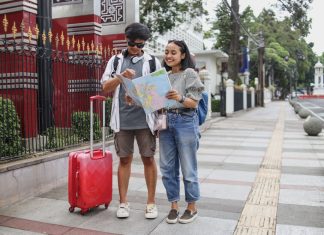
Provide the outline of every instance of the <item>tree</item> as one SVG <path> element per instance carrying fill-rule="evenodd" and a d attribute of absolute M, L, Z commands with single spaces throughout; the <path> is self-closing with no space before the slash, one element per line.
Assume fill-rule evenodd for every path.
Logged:
<path fill-rule="evenodd" d="M 215 49 L 219 49 L 227 53 L 229 53 L 230 43 L 230 41 L 232 34 L 231 28 L 230 11 L 226 5 L 222 2 L 215 8 L 216 19 L 213 23 L 212 21 L 212 26 L 210 30 L 206 32 L 205 33 L 204 38 L 211 38 L 213 37 L 217 38 L 215 45 L 213 45 L 214 50 Z"/>
<path fill-rule="evenodd" d="M 176 0 L 158 0 L 160 1 L 152 0 L 140 0 L 140 21 L 148 26 L 153 33 L 157 33 L 162 34 L 173 28 L 181 23 L 185 22 L 187 15 L 191 18 L 195 18 L 207 14 L 207 11 L 203 7 L 203 0 L 188 0 L 182 3 Z"/>
<path fill-rule="evenodd" d="M 289 18 L 293 27 L 300 30 L 302 36 L 306 36 L 308 35 L 312 20 L 307 18 L 307 11 L 309 10 L 310 4 L 314 1 L 312 0 L 278 0 L 278 4 L 277 4 L 280 8 L 280 9 L 289 13 Z"/>

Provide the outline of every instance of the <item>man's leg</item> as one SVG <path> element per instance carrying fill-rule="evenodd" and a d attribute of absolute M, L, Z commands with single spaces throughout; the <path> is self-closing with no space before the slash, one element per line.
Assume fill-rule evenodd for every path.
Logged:
<path fill-rule="evenodd" d="M 143 157 L 142 155 L 142 161 L 144 165 L 144 172 L 147 188 L 148 191 L 147 204 L 155 204 L 155 197 L 157 178 L 157 168 L 156 163 L 154 157 Z"/>
<path fill-rule="evenodd" d="M 115 133 L 115 139 L 114 144 L 115 142 L 115 148 L 116 152 L 119 157 L 118 174 L 117 172 L 118 180 L 118 186 L 120 203 L 117 212 L 117 218 L 128 218 L 130 209 L 127 200 L 127 194 L 129 182 L 131 171 L 131 165 L 133 157 L 133 153 L 134 133 L 131 131 L 126 130 L 122 130 L 119 132 Z"/>
<path fill-rule="evenodd" d="M 158 214 L 157 208 L 155 204 L 155 195 L 157 179 L 157 170 L 156 163 L 154 157 L 156 146 L 156 140 L 155 136 L 151 133 L 150 129 L 141 129 L 136 131 L 136 138 L 144 167 L 144 172 L 148 193 L 146 210 L 145 211 L 145 218 L 150 219 L 157 218 Z"/>
<path fill-rule="evenodd" d="M 133 157 L 131 156 L 127 156 L 129 157 L 121 157 L 119 162 L 118 171 L 118 187 L 119 191 L 120 203 L 126 203 L 127 201 L 127 194 L 129 182 L 131 171 L 131 164 Z"/>

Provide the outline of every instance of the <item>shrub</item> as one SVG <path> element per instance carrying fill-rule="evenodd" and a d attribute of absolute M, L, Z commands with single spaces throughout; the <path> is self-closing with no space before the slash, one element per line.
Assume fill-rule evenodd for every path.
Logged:
<path fill-rule="evenodd" d="M 21 127 L 19 118 L 17 113 L 13 102 L 9 99 L 5 99 L 0 96 L 0 158 L 7 156 L 12 156 L 17 155 L 23 151 L 24 149 L 22 145 L 21 131 Z"/>
<path fill-rule="evenodd" d="M 212 99 L 211 102 L 211 108 L 212 112 L 220 112 L 220 100 L 218 100 Z"/>
<path fill-rule="evenodd" d="M 106 126 L 109 126 L 109 124 L 111 116 L 112 99 L 113 98 L 108 97 L 106 100 L 105 109 L 106 111 L 105 116 L 106 118 L 105 117 Z"/>
<path fill-rule="evenodd" d="M 79 139 L 86 141 L 90 141 L 90 113 L 88 112 L 74 112 L 72 115 L 72 128 L 73 132 L 77 135 Z M 93 134 L 94 140 L 96 140 L 100 138 L 101 134 L 100 121 L 98 116 L 95 112 L 94 117 Z"/>
<path fill-rule="evenodd" d="M 111 117 L 112 100 L 112 98 L 108 97 L 106 100 L 105 109 L 106 109 L 105 118 L 106 116 L 105 121 L 105 126 L 108 127 L 109 127 L 109 125 Z M 108 129 L 108 133 L 105 134 L 111 134 L 112 132 L 112 130 L 110 129 Z"/>

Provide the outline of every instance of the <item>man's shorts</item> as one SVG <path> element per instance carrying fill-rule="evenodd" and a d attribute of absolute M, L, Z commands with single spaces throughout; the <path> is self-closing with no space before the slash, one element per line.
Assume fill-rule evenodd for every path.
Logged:
<path fill-rule="evenodd" d="M 126 157 L 132 155 L 133 155 L 134 149 L 134 141 L 135 137 L 136 139 L 141 156 L 146 157 L 150 157 L 154 156 L 156 148 L 156 138 L 151 132 L 149 128 L 145 128 L 147 129 L 127 130 L 119 130 L 121 131 L 115 133 L 114 136 L 114 140 L 115 148 L 116 152 L 119 157 Z"/>

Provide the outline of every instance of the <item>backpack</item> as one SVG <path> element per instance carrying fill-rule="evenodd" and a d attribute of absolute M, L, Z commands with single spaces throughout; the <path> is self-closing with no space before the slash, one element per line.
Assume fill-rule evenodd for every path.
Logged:
<path fill-rule="evenodd" d="M 150 71 L 151 73 L 155 71 L 156 69 L 156 67 L 155 56 L 151 55 L 152 59 L 150 60 L 149 61 Z M 120 59 L 119 57 L 115 56 L 113 63 L 114 72 L 111 74 L 114 74 L 116 72 L 118 64 L 119 59 Z"/>
<path fill-rule="evenodd" d="M 197 112 L 199 121 L 199 125 L 202 125 L 205 121 L 207 116 L 208 110 L 208 95 L 207 91 L 203 91 L 202 94 L 202 100 L 201 98 L 198 104 Z"/>

